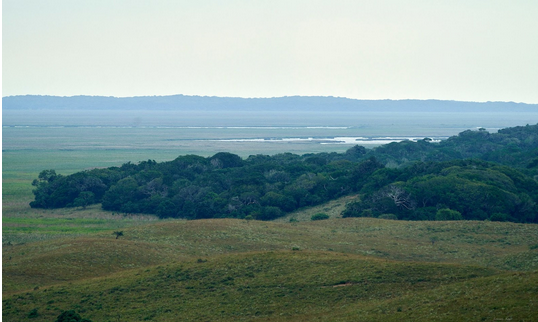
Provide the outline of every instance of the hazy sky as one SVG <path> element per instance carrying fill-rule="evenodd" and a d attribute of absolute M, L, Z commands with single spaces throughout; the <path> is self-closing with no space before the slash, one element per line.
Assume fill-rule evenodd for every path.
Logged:
<path fill-rule="evenodd" d="M 373 0 L 333 1 L 269 0 L 264 1 L 148 0 L 4 0 L 2 9 L 2 96 L 26 94 L 131 96 L 176 94 L 218 96 L 267 97 L 298 95 L 338 96 L 362 99 L 444 99 L 474 101 L 509 101 L 538 103 L 538 0 Z"/>

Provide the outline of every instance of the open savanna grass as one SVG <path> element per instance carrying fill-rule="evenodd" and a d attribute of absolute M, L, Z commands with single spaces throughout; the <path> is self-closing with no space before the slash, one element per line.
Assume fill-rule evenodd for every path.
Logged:
<path fill-rule="evenodd" d="M 17 178 L 7 178 L 3 177 L 2 182 L 2 212 L 3 216 L 8 214 L 15 215 L 19 214 L 23 212 L 28 212 L 30 209 L 29 204 L 33 199 L 33 192 L 32 194 L 33 187 L 31 184 L 33 178 L 37 178 L 37 175 L 28 174 L 26 178 L 23 174 Z"/>
<path fill-rule="evenodd" d="M 280 218 L 273 220 L 279 222 L 301 221 L 310 221 L 312 216 L 321 213 L 325 214 L 329 216 L 329 218 L 341 218 L 341 213 L 345 208 L 346 204 L 352 201 L 356 200 L 357 196 L 355 195 L 345 196 L 335 200 L 330 201 L 321 205 L 309 207 L 292 212 Z"/>
<path fill-rule="evenodd" d="M 90 206 L 85 209 L 79 208 L 44 209 L 32 209 L 27 204 L 12 204 L 3 210 L 2 227 L 2 232 L 3 244 L 19 244 L 59 238 L 72 237 L 87 235 L 91 235 L 98 232 L 109 232 L 113 230 L 121 230 L 126 227 L 145 224 L 149 222 L 156 222 L 158 217 L 150 215 L 130 215 L 103 211 L 99 205 L 94 205 Z"/>
<path fill-rule="evenodd" d="M 64 310 L 73 309 L 92 321 L 238 321 L 310 321 L 314 320 L 367 321 L 387 321 L 387 318 L 411 321 L 459 320 L 463 317 L 475 317 L 469 320 L 492 320 L 496 317 L 507 316 L 529 321 L 537 316 L 535 295 L 538 290 L 538 273 L 504 273 L 490 268 L 432 263 L 400 262 L 355 255 L 327 252 L 293 251 L 280 251 L 222 255 L 203 260 L 191 260 L 126 271 L 103 278 L 97 278 L 61 285 L 56 285 L 3 297 L 3 316 L 5 321 L 18 321 L 26 319 L 30 311 L 36 309 L 38 314 L 34 321 L 51 321 Z M 506 297 L 507 290 L 512 296 Z"/>
<path fill-rule="evenodd" d="M 182 247 L 184 252 L 197 256 L 257 250 L 300 249 L 330 251 L 368 255 L 399 260 L 417 261 L 448 262 L 501 267 L 506 269 L 529 270 L 538 269 L 538 260 L 528 260 L 538 256 L 538 251 L 535 247 L 538 236 L 538 226 L 530 224 L 498 223 L 470 221 L 440 222 L 416 222 L 385 220 L 370 218 L 339 218 L 320 221 L 289 223 L 251 221 L 228 219 L 220 219 L 193 221 L 174 221 L 135 227 L 126 230 L 126 238 Z M 522 254 L 528 256 L 519 264 L 513 257 Z M 508 255 L 511 260 L 503 261 Z"/>
<path fill-rule="evenodd" d="M 495 275 L 495 270 L 480 268 L 462 268 L 455 266 L 408 264 L 368 259 L 354 255 L 287 251 L 279 252 L 252 253 L 214 257 L 207 260 L 175 263 L 121 273 L 102 279 L 93 279 L 67 285 L 45 288 L 4 298 L 4 320 L 19 320 L 31 310 L 37 308 L 42 320 L 51 320 L 63 310 L 74 308 L 93 320 L 104 321 L 116 319 L 136 321 L 149 320 L 219 320 L 265 318 L 278 314 L 294 315 L 327 313 L 337 304 L 344 305 L 371 298 L 382 299 L 403 295 L 410 290 L 425 289 L 444 283 L 464 280 L 473 277 Z M 345 284 L 349 286 L 333 287 Z"/>
<path fill-rule="evenodd" d="M 148 223 L 121 229 L 125 235 L 116 240 L 112 230 L 97 232 L 84 236 L 71 236 L 30 243 L 3 246 L 3 293 L 8 294 L 55 284 L 102 276 L 119 271 L 190 259 L 205 259 L 224 254 L 243 253 L 255 251 L 282 251 L 286 250 L 323 251 L 372 256 L 377 258 L 410 262 L 452 263 L 510 270 L 527 271 L 538 269 L 538 250 L 535 246 L 538 234 L 538 225 L 483 222 L 411 222 L 384 220 L 369 218 L 342 218 L 313 222 L 284 223 L 227 219 L 219 219 L 188 221 L 180 220 Z"/>
<path fill-rule="evenodd" d="M 525 273 L 507 273 L 460 282 L 443 284 L 439 287 L 422 292 L 410 292 L 404 296 L 367 305 L 365 310 L 358 305 L 347 313 L 340 316 L 331 316 L 323 320 L 334 321 L 370 320 L 375 321 L 480 321 L 538 321 L 538 301 L 536 297 L 538 293 L 538 271 Z"/>
<path fill-rule="evenodd" d="M 166 247 L 158 247 L 154 245 L 141 242 L 129 242 L 121 239 L 115 240 L 84 238 L 76 238 L 74 239 L 61 239 L 61 243 L 55 243 L 58 239 L 45 241 L 40 243 L 32 243 L 31 247 L 18 249 L 17 246 L 9 247 L 4 247 L 3 256 L 3 292 L 7 293 L 17 289 L 27 289 L 86 279 L 92 277 L 104 276 L 121 271 L 142 267 L 147 267 L 172 260 L 166 253 Z"/>

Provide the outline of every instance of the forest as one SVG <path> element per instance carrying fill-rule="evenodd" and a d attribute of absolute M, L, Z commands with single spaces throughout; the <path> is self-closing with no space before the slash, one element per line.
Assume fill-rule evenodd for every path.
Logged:
<path fill-rule="evenodd" d="M 200 219 L 205 218 L 239 218 L 271 220 L 303 207 L 318 205 L 346 195 L 358 195 L 342 213 L 342 217 L 373 217 L 408 220 L 483 220 L 537 223 L 538 184 L 535 178 L 538 174 L 538 125 L 527 125 L 503 129 L 491 134 L 486 129 L 468 130 L 437 143 L 429 139 L 392 143 L 371 149 L 355 146 L 342 153 L 337 153 L 252 155 L 244 159 L 232 153 L 220 152 L 210 157 L 191 155 L 178 156 L 175 160 L 160 163 L 150 160 L 113 167 L 88 170 L 65 176 L 53 170 L 43 170 L 33 182 L 35 199 L 29 205 L 34 208 L 86 207 L 99 202 L 104 210 L 134 214 L 154 214 L 162 218 Z"/>

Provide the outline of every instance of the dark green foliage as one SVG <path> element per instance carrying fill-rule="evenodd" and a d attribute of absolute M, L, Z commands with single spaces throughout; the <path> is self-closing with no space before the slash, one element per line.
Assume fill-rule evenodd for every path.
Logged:
<path fill-rule="evenodd" d="M 261 204 L 265 206 L 272 206 L 277 207 L 284 211 L 291 211 L 296 209 L 296 202 L 293 198 L 277 193 L 273 191 L 269 191 L 262 197 L 260 199 Z"/>
<path fill-rule="evenodd" d="M 173 161 L 158 163 L 151 159 L 137 164 L 127 163 L 119 167 L 86 171 L 66 176 L 59 175 L 53 170 L 43 170 L 33 183 L 35 199 L 30 205 L 37 208 L 84 207 L 94 203 L 102 203 L 102 209 L 127 213 L 142 213 L 155 214 L 162 218 L 202 219 L 207 218 L 244 218 L 249 215 L 259 220 L 271 220 L 302 207 L 313 206 L 353 193 L 361 193 L 360 201 L 350 203 L 342 217 L 377 217 L 384 214 L 392 214 L 399 219 L 414 220 L 435 220 L 439 209 L 448 208 L 458 212 L 467 220 L 504 220 L 520 222 L 537 222 L 538 182 L 533 178 L 538 172 L 538 125 L 500 130 L 492 134 L 485 130 L 463 132 L 440 143 L 434 143 L 429 139 L 388 144 L 371 150 L 356 146 L 343 153 L 324 153 L 300 155 L 285 153 L 272 156 L 254 155 L 244 160 L 235 154 L 220 152 L 209 158 L 192 155 L 181 156 Z"/>
<path fill-rule="evenodd" d="M 225 152 L 220 152 L 211 157 L 210 159 L 210 163 L 216 168 L 224 168 L 241 167 L 243 164 L 243 160 L 238 156 L 234 154 Z"/>
<path fill-rule="evenodd" d="M 406 141 L 398 143 L 393 143 L 377 148 L 375 152 L 368 153 L 374 155 L 384 163 L 391 161 L 397 164 L 404 164 L 415 161 L 447 161 L 457 159 L 464 159 L 475 158 L 521 168 L 535 168 L 538 163 L 537 159 L 538 139 L 538 125 L 527 125 L 498 130 L 498 133 L 489 133 L 485 128 L 474 131 L 468 130 L 461 133 L 437 144 L 433 143 L 425 139 L 417 142 Z"/>
<path fill-rule="evenodd" d="M 256 219 L 261 220 L 272 220 L 282 216 L 282 212 L 278 207 L 266 206 L 268 207 L 264 207 L 262 211 L 258 214 Z"/>
<path fill-rule="evenodd" d="M 497 221 L 502 222 L 509 221 L 509 219 L 510 219 L 508 215 L 501 213 L 493 213 L 489 219 L 492 221 Z M 513 221 L 512 219 L 511 221 Z"/>
<path fill-rule="evenodd" d="M 312 216 L 311 215 L 311 219 L 312 221 L 323 220 L 329 219 L 329 216 L 327 214 L 321 213 L 317 213 L 319 214 L 316 214 Z"/>
<path fill-rule="evenodd" d="M 209 158 L 190 155 L 179 157 L 173 161 L 160 163 L 150 160 L 137 164 L 127 163 L 118 168 L 97 169 L 66 176 L 56 175 L 53 170 L 44 171 L 34 183 L 36 200 L 31 203 L 33 207 L 51 208 L 68 206 L 85 207 L 93 203 L 102 203 L 102 209 L 127 213 L 146 213 L 155 214 L 162 218 L 179 218 L 196 219 L 225 217 L 240 218 L 247 216 L 262 220 L 272 220 L 300 207 L 316 205 L 353 192 L 357 192 L 364 180 L 376 170 L 383 167 L 374 157 L 361 162 L 349 162 L 344 154 L 324 153 L 300 156 L 289 153 L 272 156 L 256 155 L 243 160 L 237 155 L 221 152 Z M 364 152 L 361 148 L 353 148 L 355 155 Z"/>
<path fill-rule="evenodd" d="M 342 215 L 348 217 L 378 216 L 387 213 L 392 213 L 400 219 L 415 220 L 486 220 L 484 219 L 521 222 L 536 222 L 537 201 L 536 194 L 536 181 L 517 170 L 477 160 L 455 160 L 450 162 L 416 163 L 412 166 L 391 171 L 389 176 L 386 168 L 376 171 L 363 186 L 361 200 L 348 204 Z M 451 209 L 450 216 L 448 212 L 444 208 Z M 379 188 L 380 184 L 386 184 Z M 455 215 L 454 211 L 460 214 Z"/>
<path fill-rule="evenodd" d="M 365 147 L 356 145 L 356 146 L 353 147 L 347 150 L 345 154 L 345 158 L 352 161 L 358 160 L 364 155 L 368 152 L 367 151 Z"/>
<path fill-rule="evenodd" d="M 83 318 L 77 313 L 73 310 L 69 310 L 63 312 L 57 317 L 56 322 L 91 322 L 91 320 Z"/>
<path fill-rule="evenodd" d="M 32 184 L 37 188 L 33 190 L 36 199 L 30 203 L 30 207 L 41 208 L 56 208 L 74 206 L 84 207 L 95 202 L 100 201 L 108 187 L 102 179 L 110 182 L 112 170 L 104 169 L 103 171 L 95 170 L 81 172 L 68 176 L 56 175 L 55 170 L 45 170 L 40 173 L 38 179 L 34 180 Z"/>
<path fill-rule="evenodd" d="M 37 308 L 35 308 L 31 310 L 28 314 L 28 318 L 37 318 L 39 315 Z"/>
<path fill-rule="evenodd" d="M 95 195 L 93 192 L 89 191 L 84 191 L 80 192 L 78 197 L 74 199 L 73 205 L 76 207 L 80 207 L 85 208 L 89 205 L 94 203 L 95 201 Z"/>
<path fill-rule="evenodd" d="M 462 220 L 463 218 L 460 212 L 446 208 L 442 208 L 444 209 L 439 209 L 436 214 L 436 220 L 440 221 L 453 220 Z"/>

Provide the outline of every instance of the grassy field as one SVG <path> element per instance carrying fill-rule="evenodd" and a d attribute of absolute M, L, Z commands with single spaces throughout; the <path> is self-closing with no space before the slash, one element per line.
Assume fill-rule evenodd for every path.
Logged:
<path fill-rule="evenodd" d="M 119 165 L 125 162 L 152 159 L 163 161 L 188 153 L 211 155 L 216 148 L 237 153 L 244 157 L 256 149 L 252 144 L 222 146 L 209 143 L 205 146 L 186 145 L 164 148 L 136 147 L 136 138 L 126 137 L 127 146 L 109 149 L 69 148 L 56 149 L 20 148 L 3 152 L 2 211 L 2 263 L 3 321 L 53 321 L 64 310 L 73 310 L 94 321 L 414 321 L 537 321 L 538 314 L 538 225 L 469 221 L 447 222 L 415 222 L 384 220 L 369 218 L 341 218 L 339 214 L 351 197 L 346 197 L 315 207 L 300 210 L 272 222 L 220 219 L 191 221 L 179 220 L 161 220 L 149 215 L 127 215 L 104 211 L 97 204 L 83 209 L 31 209 L 27 204 L 33 199 L 31 182 L 42 169 L 56 169 L 58 173 L 67 174 L 89 168 Z M 288 147 L 296 147 L 298 152 L 313 148 L 305 145 L 274 146 L 259 148 L 261 153 L 280 152 Z M 311 222 L 312 215 L 325 212 L 331 219 Z M 123 237 L 115 238 L 114 231 L 123 231 Z M 331 147 L 319 145 L 319 149 L 330 151 Z"/>
<path fill-rule="evenodd" d="M 55 238 L 42 241 L 3 246 L 3 312 L 5 321 L 19 321 L 35 308 L 40 314 L 36 321 L 49 321 L 63 310 L 76 309 L 83 315 L 97 321 L 138 320 L 174 321 L 180 313 L 183 320 L 242 320 L 309 321 L 313 319 L 351 321 L 366 315 L 371 322 L 395 319 L 448 321 L 456 317 L 491 320 L 501 315 L 530 320 L 537 317 L 538 311 L 535 295 L 538 290 L 538 227 L 534 225 L 482 222 L 406 222 L 363 218 L 333 219 L 324 221 L 266 222 L 224 219 L 216 220 L 150 222 L 146 224 L 122 228 L 125 235 L 116 240 L 111 230 L 78 232 L 78 236 Z"/>
<path fill-rule="evenodd" d="M 537 317 L 535 295 L 538 290 L 538 273 L 505 273 L 486 268 L 441 264 L 390 261 L 349 254 L 300 251 L 284 251 L 240 254 L 213 257 L 207 260 L 193 260 L 170 263 L 141 270 L 126 271 L 109 277 L 89 280 L 22 293 L 4 300 L 4 318 L 23 321 L 33 309 L 37 311 L 36 321 L 51 321 L 65 306 L 75 309 L 83 316 L 98 321 L 142 321 L 146 320 L 167 321 L 250 321 L 255 320 L 270 321 L 382 321 L 411 320 L 417 321 L 492 320 L 496 318 L 510 318 L 518 320 L 529 320 Z M 507 292 L 512 295 L 509 301 L 504 300 Z"/>
<path fill-rule="evenodd" d="M 110 222 L 104 224 L 97 218 L 58 219 L 52 225 L 77 227 L 75 233 L 63 235 L 52 232 L 50 225 L 36 225 L 43 232 L 54 235 L 43 240 L 3 246 L 3 321 L 22 321 L 36 311 L 35 321 L 51 321 L 64 310 L 73 309 L 94 321 L 152 320 L 157 321 L 207 321 L 255 320 L 268 321 L 385 321 L 398 320 L 415 321 L 494 320 L 498 318 L 531 321 L 538 317 L 536 294 L 538 290 L 538 228 L 533 225 L 475 222 L 404 222 L 363 218 L 342 219 L 336 218 L 318 222 L 263 222 L 225 219 L 221 220 L 146 222 L 131 227 L 126 217 L 121 229 L 125 235 L 116 240 Z M 98 229 L 81 228 L 85 225 L 98 225 Z"/>

